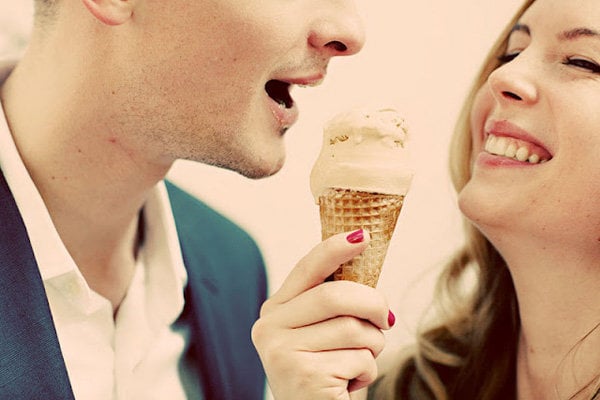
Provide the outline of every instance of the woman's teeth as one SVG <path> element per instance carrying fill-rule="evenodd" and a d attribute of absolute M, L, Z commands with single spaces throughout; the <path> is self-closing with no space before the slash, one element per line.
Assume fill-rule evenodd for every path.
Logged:
<path fill-rule="evenodd" d="M 489 134 L 487 138 L 484 147 L 485 151 L 491 154 L 505 157 L 517 160 L 523 162 L 527 162 L 534 164 L 542 163 L 549 160 L 534 152 L 536 151 L 521 144 L 515 139 L 503 136 L 501 137 Z"/>

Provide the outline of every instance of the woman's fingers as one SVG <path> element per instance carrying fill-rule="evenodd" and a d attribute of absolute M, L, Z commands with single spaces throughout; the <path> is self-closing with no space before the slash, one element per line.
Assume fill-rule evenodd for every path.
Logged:
<path fill-rule="evenodd" d="M 347 236 L 352 232 L 343 233 L 335 235 L 322 242 L 313 248 L 295 267 L 290 273 L 278 291 L 273 295 L 265 306 L 267 308 L 275 304 L 282 304 L 294 298 L 303 292 L 320 284 L 337 269 L 340 265 L 358 255 L 367 248 L 370 238 L 368 231 L 362 231 L 364 236 L 362 241 L 351 243 L 347 240 Z"/>
<path fill-rule="evenodd" d="M 304 351 L 312 352 L 349 349 L 368 349 L 374 358 L 378 356 L 384 348 L 385 342 L 385 337 L 382 331 L 373 327 L 373 325 L 366 321 L 353 317 L 343 316 L 324 321 L 318 324 L 307 326 L 302 329 L 297 329 L 290 331 L 291 340 L 297 344 L 298 348 Z"/>
<path fill-rule="evenodd" d="M 268 380 L 275 399 L 311 400 L 316 399 L 349 400 L 349 391 L 357 390 L 373 382 L 377 376 L 377 367 L 370 351 L 364 350 L 336 350 L 324 352 L 299 352 L 294 354 L 292 358 L 282 357 L 278 360 L 271 360 L 271 365 L 275 366 L 279 371 L 287 374 L 276 381 Z"/>
<path fill-rule="evenodd" d="M 351 317 L 342 316 L 298 329 L 285 330 L 280 332 L 277 338 L 271 337 L 271 345 L 276 348 L 302 352 L 325 352 L 335 350 L 369 350 L 372 358 L 376 358 L 384 348 L 385 338 L 383 332 L 366 321 Z"/>
<path fill-rule="evenodd" d="M 369 321 L 380 329 L 390 329 L 388 321 L 389 311 L 387 303 L 383 295 L 371 287 L 347 281 L 337 281 L 335 282 L 326 282 L 303 292 L 295 298 L 272 309 L 264 315 L 274 319 L 279 326 L 291 328 L 298 328 L 340 316 L 352 316 L 359 319 Z"/>
<path fill-rule="evenodd" d="M 330 388 L 332 384 L 342 391 L 357 390 L 370 384 L 376 377 L 375 359 L 383 349 L 385 341 L 382 331 L 369 322 L 349 316 L 341 316 L 308 326 L 293 329 L 276 327 L 270 320 L 260 319 L 253 330 L 253 340 L 258 350 L 274 394 L 278 393 L 277 399 L 290 399 L 303 398 L 285 390 L 293 387 L 308 390 L 305 379 L 314 379 L 315 386 L 310 386 L 312 394 Z M 331 357 L 337 353 L 340 357 Z"/>

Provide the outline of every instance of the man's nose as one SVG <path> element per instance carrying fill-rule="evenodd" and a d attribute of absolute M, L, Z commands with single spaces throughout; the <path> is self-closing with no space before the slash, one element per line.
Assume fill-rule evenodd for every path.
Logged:
<path fill-rule="evenodd" d="M 334 0 L 323 2 L 327 3 L 312 23 L 308 39 L 310 45 L 331 57 L 336 56 L 346 56 L 358 53 L 364 45 L 365 41 L 365 33 L 362 20 L 359 15 L 354 1 L 344 0 Z"/>

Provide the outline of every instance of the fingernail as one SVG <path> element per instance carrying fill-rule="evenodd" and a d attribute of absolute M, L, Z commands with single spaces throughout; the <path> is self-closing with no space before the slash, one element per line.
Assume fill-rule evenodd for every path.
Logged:
<path fill-rule="evenodd" d="M 388 324 L 390 328 L 393 327 L 396 321 L 396 318 L 392 311 L 390 310 L 388 313 Z"/>
<path fill-rule="evenodd" d="M 349 234 L 346 238 L 346 240 L 350 243 L 354 244 L 362 242 L 364 239 L 364 234 L 363 229 L 359 229 Z"/>

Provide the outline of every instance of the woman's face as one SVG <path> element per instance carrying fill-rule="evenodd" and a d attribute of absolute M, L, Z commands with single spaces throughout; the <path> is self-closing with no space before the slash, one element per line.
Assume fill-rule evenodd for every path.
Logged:
<path fill-rule="evenodd" d="M 502 65 L 493 72 L 478 93 L 471 113 L 471 128 L 474 151 L 473 156 L 472 178 L 459 195 L 460 208 L 493 242 L 503 240 L 508 232 L 525 233 L 527 237 L 558 241 L 574 241 L 596 252 L 600 250 L 600 3 L 596 0 L 538 0 L 527 10 L 511 33 Z"/>

